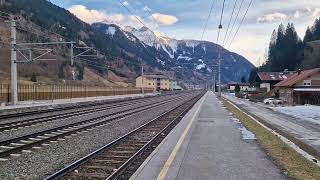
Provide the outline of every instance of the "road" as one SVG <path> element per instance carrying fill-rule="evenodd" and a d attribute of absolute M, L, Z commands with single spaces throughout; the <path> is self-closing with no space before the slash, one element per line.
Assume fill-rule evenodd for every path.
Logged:
<path fill-rule="evenodd" d="M 251 114 L 263 120 L 268 123 L 277 128 L 288 135 L 306 144 L 311 147 L 311 150 L 319 155 L 320 151 L 320 125 L 315 123 L 294 117 L 271 110 L 268 106 L 261 103 L 255 103 L 244 99 L 240 99 L 230 95 L 225 94 L 224 97 L 228 99 L 241 108 L 245 110 Z"/>

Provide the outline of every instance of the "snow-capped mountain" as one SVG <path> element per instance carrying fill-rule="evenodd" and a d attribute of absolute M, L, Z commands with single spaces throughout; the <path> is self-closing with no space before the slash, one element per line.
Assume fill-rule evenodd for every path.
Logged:
<path fill-rule="evenodd" d="M 231 52 L 216 44 L 208 41 L 186 40 L 177 40 L 169 37 L 165 37 L 155 33 L 146 27 L 138 29 L 129 26 L 125 27 L 112 24 L 101 23 L 97 23 L 92 25 L 98 30 L 103 32 L 110 37 L 111 36 L 117 43 L 121 43 L 123 47 L 129 46 L 137 52 L 145 51 L 145 54 L 141 56 L 151 56 L 154 58 L 149 60 L 149 63 L 155 65 L 160 69 L 177 72 L 178 78 L 197 81 L 200 79 L 204 80 L 211 76 L 212 76 L 213 68 L 217 61 L 219 48 L 221 48 L 222 64 L 222 78 L 224 82 L 235 81 L 240 81 L 241 77 L 249 75 L 251 70 L 254 66 L 245 58 L 235 53 Z"/>

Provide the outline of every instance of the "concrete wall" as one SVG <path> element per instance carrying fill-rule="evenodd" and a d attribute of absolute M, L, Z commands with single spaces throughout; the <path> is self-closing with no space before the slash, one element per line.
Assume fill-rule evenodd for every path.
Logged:
<path fill-rule="evenodd" d="M 279 97 L 285 101 L 290 105 L 294 105 L 293 94 L 293 89 L 289 88 L 280 88 L 279 91 Z"/>

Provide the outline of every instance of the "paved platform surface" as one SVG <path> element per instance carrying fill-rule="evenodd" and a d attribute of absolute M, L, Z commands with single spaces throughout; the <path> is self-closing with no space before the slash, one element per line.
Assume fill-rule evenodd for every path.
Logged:
<path fill-rule="evenodd" d="M 246 141 L 242 139 L 239 127 L 239 123 L 235 123 L 228 111 L 221 104 L 212 92 L 208 92 L 187 114 L 183 119 L 158 147 L 141 166 L 131 179 L 144 180 L 160 179 L 177 180 L 243 180 L 257 180 L 268 179 L 273 180 L 286 179 L 282 173 L 259 147 L 254 140 Z"/>
<path fill-rule="evenodd" d="M 33 108 L 31 107 L 37 108 L 35 107 L 54 106 L 69 104 L 72 104 L 97 101 L 107 100 L 120 99 L 136 97 L 141 97 L 144 95 L 140 94 L 130 94 L 128 95 L 123 95 L 107 96 L 87 97 L 80 98 L 64 99 L 47 100 L 33 101 L 19 101 L 17 105 L 1 106 L 0 107 L 0 111 L 10 110 L 14 109 Z M 153 93 L 147 93 L 143 96 L 151 96 L 156 95 Z"/>
<path fill-rule="evenodd" d="M 251 102 L 247 100 L 237 98 L 233 96 L 228 95 L 224 95 L 224 97 L 231 101 L 238 106 L 242 108 L 252 114 L 271 124 L 284 132 L 285 132 L 292 136 L 309 145 L 315 149 L 319 153 L 320 151 L 320 124 L 315 123 L 291 116 L 271 110 L 265 104 Z"/>

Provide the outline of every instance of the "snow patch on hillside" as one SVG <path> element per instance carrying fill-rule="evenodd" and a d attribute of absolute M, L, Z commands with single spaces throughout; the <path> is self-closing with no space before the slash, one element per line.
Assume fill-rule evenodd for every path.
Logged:
<path fill-rule="evenodd" d="M 114 36 L 116 32 L 116 28 L 112 26 L 109 26 L 106 33 L 112 36 L 113 37 Z"/>
<path fill-rule="evenodd" d="M 189 61 L 193 59 L 187 56 L 184 56 L 180 54 L 177 58 L 177 60 L 183 59 L 187 61 Z"/>

